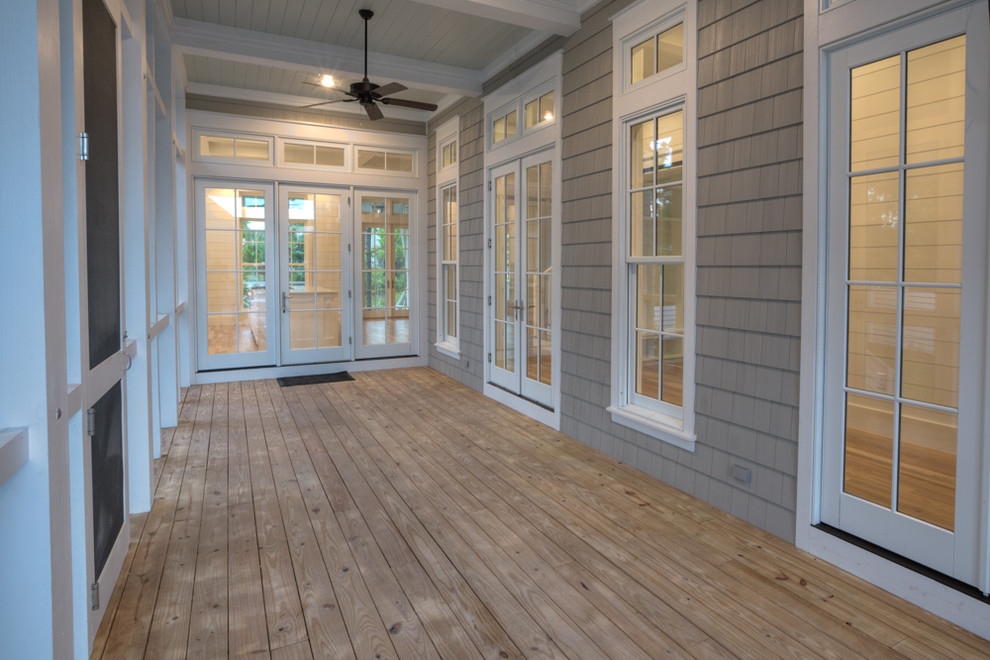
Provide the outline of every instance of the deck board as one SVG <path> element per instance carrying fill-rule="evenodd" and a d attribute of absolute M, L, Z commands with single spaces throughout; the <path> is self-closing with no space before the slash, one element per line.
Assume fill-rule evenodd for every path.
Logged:
<path fill-rule="evenodd" d="M 356 381 L 280 388 L 272 381 L 193 386 L 185 393 L 177 428 L 169 433 L 156 468 L 157 489 L 151 513 L 135 519 L 136 535 L 98 637 L 93 657 L 451 658 L 858 657 L 990 657 L 990 643 L 806 554 L 784 542 L 498 404 L 427 368 L 356 374 Z"/>

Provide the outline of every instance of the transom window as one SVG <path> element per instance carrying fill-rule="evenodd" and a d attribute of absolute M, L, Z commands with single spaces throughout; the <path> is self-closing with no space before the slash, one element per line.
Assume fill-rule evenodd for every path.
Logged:
<path fill-rule="evenodd" d="M 198 156 L 204 159 L 243 160 L 252 161 L 271 161 L 272 139 L 263 137 L 246 137 L 212 134 L 200 134 L 198 138 Z"/>
<path fill-rule="evenodd" d="M 311 143 L 283 142 L 282 147 L 283 163 L 288 164 L 340 168 L 344 168 L 346 161 L 346 147 L 342 146 Z"/>
<path fill-rule="evenodd" d="M 634 84 L 656 74 L 667 70 L 683 62 L 684 54 L 684 26 L 682 21 L 675 25 L 667 28 L 632 46 L 629 54 L 630 68 L 630 83 Z"/>
<path fill-rule="evenodd" d="M 529 128 L 546 121 L 552 121 L 554 118 L 554 91 L 550 91 L 526 103 L 524 107 L 525 121 L 525 127 Z"/>
<path fill-rule="evenodd" d="M 508 143 L 523 138 L 532 132 L 541 130 L 555 122 L 557 114 L 556 102 L 558 102 L 553 83 L 543 83 L 503 105 L 488 116 L 489 146 L 493 148 L 501 143 Z"/>
<path fill-rule="evenodd" d="M 366 170 L 382 171 L 394 173 L 414 173 L 414 161 L 413 154 L 408 152 L 388 151 L 357 148 L 357 170 Z"/>
<path fill-rule="evenodd" d="M 517 131 L 517 111 L 515 109 L 495 119 L 492 124 L 492 144 L 497 143 L 508 138 L 515 136 Z"/>

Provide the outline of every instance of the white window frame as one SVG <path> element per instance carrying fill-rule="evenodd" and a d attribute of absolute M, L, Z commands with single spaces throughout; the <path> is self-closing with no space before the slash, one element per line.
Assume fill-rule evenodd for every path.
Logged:
<path fill-rule="evenodd" d="M 200 162 L 221 163 L 261 167 L 272 166 L 275 161 L 275 136 L 197 128 L 193 132 L 193 159 Z M 235 157 L 220 157 L 201 154 L 201 141 L 202 137 L 217 137 L 235 140 Z M 236 140 L 244 140 L 268 143 L 268 159 L 240 158 L 236 157 Z"/>
<path fill-rule="evenodd" d="M 353 171 L 357 173 L 373 174 L 409 178 L 418 178 L 418 161 L 419 159 L 417 150 L 411 150 L 355 144 L 353 150 L 352 162 L 354 167 Z M 403 155 L 408 156 L 412 159 L 412 171 L 408 172 L 396 171 L 392 171 L 385 169 L 363 168 L 359 166 L 359 151 L 375 152 L 385 154 L 386 162 L 389 154 Z"/>
<path fill-rule="evenodd" d="M 352 158 L 350 145 L 340 143 L 303 139 L 276 137 L 276 166 L 291 169 L 317 169 L 323 171 L 334 171 L 345 172 L 350 171 Z M 331 166 L 312 163 L 308 164 L 302 163 L 292 163 L 286 162 L 284 152 L 286 145 L 295 145 L 310 146 L 314 148 L 321 147 L 339 148 L 343 150 L 344 162 L 343 166 Z"/>
<path fill-rule="evenodd" d="M 619 80 L 621 92 L 625 93 L 646 86 L 654 85 L 658 80 L 674 77 L 688 69 L 688 56 L 690 51 L 693 61 L 695 48 L 692 35 L 696 34 L 694 21 L 695 7 L 690 7 L 692 32 L 688 31 L 687 16 L 691 3 L 686 4 L 668 1 L 660 3 L 660 7 L 648 11 L 640 3 L 613 17 L 613 34 L 626 34 L 617 27 L 621 22 L 624 29 L 635 29 L 635 31 L 616 40 L 620 46 L 612 51 L 622 54 L 620 66 L 613 66 L 614 70 L 622 71 Z M 632 49 L 650 37 L 656 38 L 659 34 L 684 22 L 684 49 L 680 63 L 646 77 L 635 83 L 631 83 Z M 626 23 L 625 18 L 629 13 L 641 14 L 645 17 L 653 15 L 653 19 L 640 29 Z"/>
<path fill-rule="evenodd" d="M 613 261 L 611 404 L 608 408 L 612 421 L 686 450 L 693 451 L 695 444 L 695 328 L 697 141 L 696 88 L 696 3 L 670 0 L 641 0 L 613 17 L 613 59 L 613 70 L 623 72 L 613 78 L 613 167 L 612 171 Z M 684 316 L 683 395 L 681 409 L 673 414 L 670 404 L 648 405 L 634 395 L 633 379 L 635 371 L 632 335 L 633 325 L 636 259 L 628 258 L 629 233 L 627 192 L 629 185 L 629 129 L 631 125 L 677 111 L 683 111 L 684 137 L 682 247 L 684 270 Z M 648 32 L 660 32 L 680 22 L 684 22 L 685 46 L 683 65 L 672 67 L 632 85 L 626 85 L 632 46 L 640 42 Z"/>
<path fill-rule="evenodd" d="M 496 150 L 533 135 L 536 132 L 556 125 L 561 109 L 561 95 L 559 79 L 554 78 L 529 89 L 524 93 L 499 106 L 496 110 L 488 113 L 486 119 L 486 142 L 488 151 Z M 525 124 L 525 106 L 529 101 L 537 100 L 550 91 L 554 92 L 553 117 L 548 120 L 542 120 L 527 128 Z M 513 136 L 494 142 L 494 122 L 505 117 L 515 110 L 517 119 L 516 132 Z"/>
<path fill-rule="evenodd" d="M 441 353 L 456 359 L 460 358 L 460 338 L 461 334 L 460 313 L 461 290 L 459 260 L 460 244 L 460 231 L 458 231 L 457 250 L 453 260 L 443 261 L 443 244 L 445 220 L 443 193 L 453 188 L 459 209 L 460 202 L 459 189 L 459 167 L 460 155 L 459 150 L 460 116 L 455 116 L 440 126 L 436 132 L 436 155 L 437 181 L 435 190 L 436 208 L 436 338 L 435 348 Z M 457 279 L 456 320 L 456 336 L 452 337 L 447 334 L 446 290 L 444 276 L 444 266 L 454 265 Z M 455 148 L 455 162 L 444 168 L 442 158 L 443 148 L 453 144 Z M 459 223 L 459 215 L 455 221 Z"/>

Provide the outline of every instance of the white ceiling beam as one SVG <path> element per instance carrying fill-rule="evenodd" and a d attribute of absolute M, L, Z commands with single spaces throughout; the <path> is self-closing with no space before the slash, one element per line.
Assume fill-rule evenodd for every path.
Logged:
<path fill-rule="evenodd" d="M 329 45 L 316 42 L 180 18 L 176 18 L 172 28 L 171 40 L 175 52 L 225 59 L 233 59 L 265 66 L 309 71 L 315 74 L 330 73 L 342 78 L 362 78 L 364 69 L 364 50 Z M 368 53 L 369 76 L 378 80 L 397 81 L 409 87 L 463 96 L 478 96 L 481 92 L 483 71 L 433 63 L 372 52 Z"/>
<path fill-rule="evenodd" d="M 580 11 L 574 7 L 572 3 L 549 0 L 415 0 L 420 3 L 476 16 L 553 34 L 568 36 L 580 29 Z"/>

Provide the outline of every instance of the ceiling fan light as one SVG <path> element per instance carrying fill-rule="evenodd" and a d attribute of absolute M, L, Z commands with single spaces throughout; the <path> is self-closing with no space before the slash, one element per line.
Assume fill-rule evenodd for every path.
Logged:
<path fill-rule="evenodd" d="M 334 77 L 330 74 L 323 74 L 320 78 L 320 85 L 327 88 L 332 88 L 335 83 Z"/>

